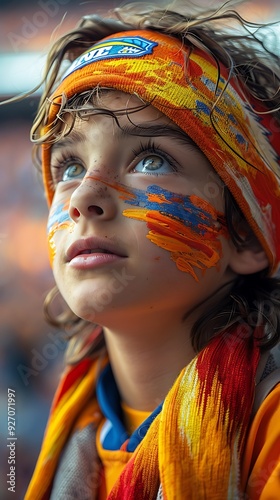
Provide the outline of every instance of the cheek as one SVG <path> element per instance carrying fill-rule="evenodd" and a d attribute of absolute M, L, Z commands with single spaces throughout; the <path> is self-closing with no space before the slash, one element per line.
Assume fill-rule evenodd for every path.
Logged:
<path fill-rule="evenodd" d="M 54 203 L 51 208 L 48 220 L 47 230 L 48 238 L 49 257 L 51 266 L 53 266 L 53 262 L 56 254 L 57 249 L 56 242 L 56 236 L 58 232 L 62 230 L 66 230 L 70 232 L 73 228 L 74 222 L 70 219 L 69 212 L 69 201 L 61 203 Z"/>
<path fill-rule="evenodd" d="M 225 224 L 223 214 L 219 212 L 206 201 L 196 196 L 183 196 L 163 189 L 158 186 L 149 186 L 146 191 L 137 190 L 134 200 L 125 201 L 134 207 L 123 211 L 124 216 L 138 220 L 145 221 L 149 231 L 147 237 L 151 242 L 169 252 L 172 259 L 180 271 L 188 273 L 197 281 L 199 280 L 194 268 L 204 271 L 210 268 L 218 266 L 223 254 L 222 249 L 221 236 L 228 238 L 228 234 Z"/>

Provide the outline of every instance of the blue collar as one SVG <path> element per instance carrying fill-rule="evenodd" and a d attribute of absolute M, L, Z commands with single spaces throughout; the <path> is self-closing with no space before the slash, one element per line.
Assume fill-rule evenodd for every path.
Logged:
<path fill-rule="evenodd" d="M 130 437 L 127 432 L 123 423 L 123 414 L 121 406 L 121 401 L 119 391 L 114 378 L 110 364 L 105 367 L 105 368 L 100 375 L 97 382 L 96 391 L 97 399 L 102 413 L 106 419 L 106 421 L 101 432 L 101 443 L 104 449 L 111 450 L 118 450 L 127 440 L 126 451 L 133 452 L 146 434 L 151 424 L 155 418 L 161 411 L 163 402 L 161 403 L 141 425 L 135 430 Z"/>

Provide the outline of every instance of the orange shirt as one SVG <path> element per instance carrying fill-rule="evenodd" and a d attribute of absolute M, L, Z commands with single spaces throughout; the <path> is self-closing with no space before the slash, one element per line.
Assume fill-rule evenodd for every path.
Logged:
<path fill-rule="evenodd" d="M 99 494 L 99 500 L 106 500 L 107 497 L 128 461 L 133 456 L 131 452 L 120 450 L 107 450 L 102 447 L 100 436 L 105 420 L 105 418 L 99 426 L 97 431 L 96 442 L 98 455 L 103 465 L 104 470 L 103 473 L 103 478 Z M 121 404 L 123 412 L 125 426 L 129 434 L 132 434 L 148 417 L 151 412 L 138 411 L 133 409 L 123 403 Z"/>
<path fill-rule="evenodd" d="M 254 418 L 249 432 L 245 450 L 244 459 L 242 469 L 242 484 L 248 496 L 249 500 L 280 500 L 280 384 L 278 384 L 266 398 L 261 405 Z"/>

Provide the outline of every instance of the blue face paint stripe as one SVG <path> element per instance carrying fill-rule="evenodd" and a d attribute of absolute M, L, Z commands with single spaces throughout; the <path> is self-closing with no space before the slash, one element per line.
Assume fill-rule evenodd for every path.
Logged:
<path fill-rule="evenodd" d="M 53 226 L 59 224 L 57 225 L 62 224 L 71 220 L 68 209 L 66 209 L 65 204 L 66 203 L 59 203 L 52 207 L 49 217 L 47 225 L 47 231 L 49 232 L 52 230 Z"/>
<path fill-rule="evenodd" d="M 124 200 L 126 204 L 164 213 L 175 219 L 180 220 L 186 227 L 190 227 L 194 230 L 199 228 L 200 233 L 203 225 L 205 228 L 213 226 L 213 220 L 209 217 L 209 213 L 201 207 L 195 206 L 190 196 L 186 196 L 168 191 L 156 185 L 147 186 L 146 192 L 135 188 L 133 191 L 135 199 Z M 158 198 L 163 200 L 162 202 L 148 199 L 155 194 Z"/>

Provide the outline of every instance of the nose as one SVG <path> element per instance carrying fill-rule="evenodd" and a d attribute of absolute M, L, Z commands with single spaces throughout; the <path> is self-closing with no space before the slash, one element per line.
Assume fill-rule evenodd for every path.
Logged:
<path fill-rule="evenodd" d="M 77 223 L 82 218 L 101 218 L 104 220 L 113 218 L 116 212 L 116 201 L 113 195 L 111 186 L 109 187 L 99 179 L 90 179 L 85 177 L 81 183 L 71 195 L 69 207 L 69 214 L 72 220 Z"/>

